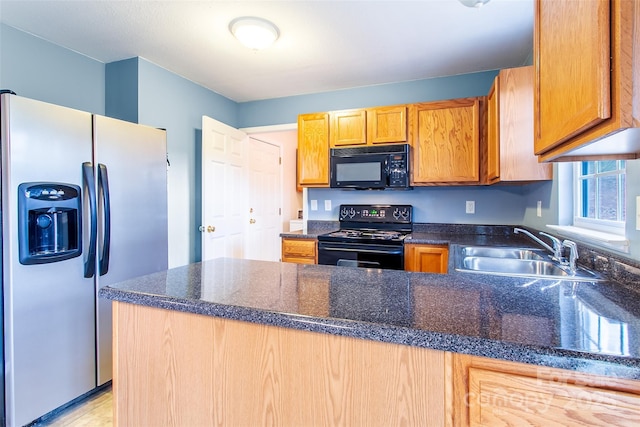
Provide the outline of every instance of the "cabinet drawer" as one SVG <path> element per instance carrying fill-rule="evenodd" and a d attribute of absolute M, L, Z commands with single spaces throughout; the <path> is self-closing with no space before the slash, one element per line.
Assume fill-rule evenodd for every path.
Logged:
<path fill-rule="evenodd" d="M 290 262 L 312 264 L 316 263 L 316 239 L 282 239 L 282 261 L 286 262 Z"/>
<path fill-rule="evenodd" d="M 472 368 L 469 372 L 470 410 L 470 426 L 484 426 L 515 425 L 521 423 L 529 425 L 553 425 L 556 421 L 566 426 L 608 426 L 612 424 L 619 426 L 637 426 L 640 421 L 640 396 L 634 394 L 542 379 Z"/>

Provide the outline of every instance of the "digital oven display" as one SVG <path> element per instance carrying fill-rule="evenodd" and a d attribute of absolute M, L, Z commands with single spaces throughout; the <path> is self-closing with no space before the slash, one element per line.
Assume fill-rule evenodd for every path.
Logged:
<path fill-rule="evenodd" d="M 362 209 L 361 212 L 361 217 L 364 218 L 385 218 L 386 214 L 386 210 L 382 209 Z"/>

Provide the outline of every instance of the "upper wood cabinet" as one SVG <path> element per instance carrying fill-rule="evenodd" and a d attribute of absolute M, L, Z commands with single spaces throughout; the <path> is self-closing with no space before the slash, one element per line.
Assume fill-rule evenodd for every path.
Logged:
<path fill-rule="evenodd" d="M 480 153 L 481 131 L 480 125 L 481 103 L 484 98 L 475 97 L 416 104 L 410 106 L 409 116 L 410 138 L 413 147 L 412 160 L 411 181 L 413 185 L 458 184 L 476 184 L 480 182 Z"/>
<path fill-rule="evenodd" d="M 331 122 L 330 131 L 330 147 L 362 145 L 366 145 L 366 110 L 361 109 L 359 110 L 347 110 L 331 112 L 330 115 Z"/>
<path fill-rule="evenodd" d="M 329 113 L 318 113 L 316 114 L 304 114 L 298 116 L 298 184 L 302 186 L 315 187 L 329 187 Z"/>
<path fill-rule="evenodd" d="M 534 110 L 535 152 L 544 161 L 556 160 L 565 161 L 605 158 L 640 158 L 640 2 L 628 0 L 595 0 L 591 1 L 551 0 L 536 0 L 534 36 L 535 99 Z"/>
<path fill-rule="evenodd" d="M 488 184 L 511 181 L 527 181 L 548 180 L 552 179 L 553 172 L 551 164 L 539 163 L 537 157 L 533 152 L 533 85 L 534 71 L 532 66 L 501 70 L 496 78 L 487 98 L 486 131 L 487 137 L 484 180 Z"/>
<path fill-rule="evenodd" d="M 370 144 L 407 142 L 407 105 L 399 105 L 401 106 L 378 107 L 367 110 L 367 142 Z"/>
<path fill-rule="evenodd" d="M 407 141 L 407 128 L 406 105 L 381 107 L 365 109 L 355 109 L 330 112 L 330 147 L 336 147 L 366 145 L 386 143 L 398 143 Z"/>

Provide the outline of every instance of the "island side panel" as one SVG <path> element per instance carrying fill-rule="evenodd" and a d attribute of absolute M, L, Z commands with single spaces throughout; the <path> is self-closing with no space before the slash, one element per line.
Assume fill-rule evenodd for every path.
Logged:
<path fill-rule="evenodd" d="M 444 379 L 448 356 L 441 351 L 398 345 L 211 317 L 118 302 L 114 302 L 114 420 L 116 426 L 139 425 L 214 425 L 235 426 L 258 425 L 366 425 L 371 426 L 408 425 L 450 426 L 450 411 L 445 410 L 450 388 Z"/>

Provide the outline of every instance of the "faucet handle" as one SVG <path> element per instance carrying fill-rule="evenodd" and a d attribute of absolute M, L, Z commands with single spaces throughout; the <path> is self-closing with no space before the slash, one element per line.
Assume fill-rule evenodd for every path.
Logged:
<path fill-rule="evenodd" d="M 567 247 L 570 249 L 569 260 L 569 267 L 572 274 L 575 274 L 576 268 L 576 261 L 578 258 L 578 253 L 577 244 L 574 242 L 569 240 L 565 240 L 561 243 L 563 247 Z"/>
<path fill-rule="evenodd" d="M 568 247 L 570 250 L 570 259 L 574 259 L 572 260 L 578 259 L 578 253 L 577 244 L 574 242 L 570 240 L 565 240 L 561 243 L 563 247 Z"/>
<path fill-rule="evenodd" d="M 547 237 L 552 241 L 554 252 L 554 256 L 557 260 L 561 261 L 562 259 L 562 255 L 563 243 L 557 238 L 545 232 L 540 232 L 539 234 Z"/>

